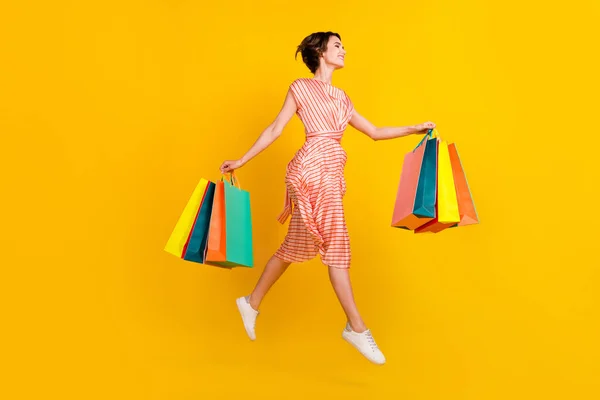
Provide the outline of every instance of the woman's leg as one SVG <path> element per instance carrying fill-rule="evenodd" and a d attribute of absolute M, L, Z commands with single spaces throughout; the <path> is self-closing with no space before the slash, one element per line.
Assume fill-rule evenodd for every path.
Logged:
<path fill-rule="evenodd" d="M 251 340 L 256 340 L 255 327 L 256 320 L 259 313 L 258 309 L 262 300 L 272 286 L 281 276 L 286 270 L 290 263 L 281 260 L 273 255 L 266 265 L 251 295 L 242 297 L 236 299 L 236 304 L 241 315 L 246 332 Z"/>
<path fill-rule="evenodd" d="M 274 256 L 273 255 L 267 263 L 256 285 L 249 298 L 250 305 L 257 311 L 264 297 L 273 285 L 282 275 L 291 263 L 282 260 Z"/>
<path fill-rule="evenodd" d="M 386 362 L 385 357 L 377 345 L 370 331 L 366 327 L 357 309 L 353 296 L 348 268 L 341 268 L 329 267 L 329 276 L 337 296 L 343 308 L 350 326 L 343 330 L 342 337 L 353 346 L 364 356 L 373 363 L 380 365 Z"/>
<path fill-rule="evenodd" d="M 356 332 L 362 332 L 366 330 L 366 327 L 358 311 L 354 298 L 348 268 L 342 268 L 328 267 L 330 280 L 331 282 L 337 297 L 344 311 L 352 329 Z"/>

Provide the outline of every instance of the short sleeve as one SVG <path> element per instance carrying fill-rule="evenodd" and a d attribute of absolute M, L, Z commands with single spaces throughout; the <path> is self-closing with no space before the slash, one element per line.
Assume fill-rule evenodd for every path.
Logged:
<path fill-rule="evenodd" d="M 294 99 L 299 110 L 303 108 L 301 92 L 302 82 L 299 78 L 291 83 L 289 87 L 289 91 L 291 92 Z"/>
<path fill-rule="evenodd" d="M 349 118 L 349 120 L 352 116 L 354 112 L 354 105 L 352 101 L 346 92 L 344 90 L 345 99 L 346 97 L 346 102 Z"/>

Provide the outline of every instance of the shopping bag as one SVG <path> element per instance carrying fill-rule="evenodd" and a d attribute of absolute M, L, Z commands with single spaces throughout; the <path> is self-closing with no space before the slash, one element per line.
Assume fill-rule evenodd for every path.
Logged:
<path fill-rule="evenodd" d="M 251 212 L 249 192 L 241 189 L 235 175 L 232 174 L 229 182 L 222 178 L 217 184 L 214 198 L 206 252 L 205 264 L 224 267 L 253 267 L 253 245 Z"/>
<path fill-rule="evenodd" d="M 227 260 L 232 263 L 238 266 L 249 267 L 253 267 L 253 247 L 252 224 L 250 200 L 249 192 L 226 182 L 225 183 L 226 225 L 227 233 Z"/>
<path fill-rule="evenodd" d="M 427 218 L 429 221 L 436 217 L 436 212 L 435 208 L 437 187 L 437 173 L 438 151 L 438 137 L 428 138 L 426 140 L 426 146 L 420 171 L 419 179 L 415 197 L 415 202 L 413 210 L 413 214 L 420 218 Z"/>
<path fill-rule="evenodd" d="M 458 226 L 470 225 L 479 223 L 479 219 L 466 176 L 458 152 L 454 143 L 453 143 L 448 146 L 454 179 L 458 204 L 460 219 Z"/>
<path fill-rule="evenodd" d="M 421 218 L 413 213 L 415 204 L 415 200 L 420 173 L 426 146 L 427 137 L 424 137 L 414 150 L 406 154 L 404 158 L 401 175 L 396 197 L 396 200 L 393 212 L 391 226 L 404 229 L 413 230 L 431 220 L 431 218 Z"/>
<path fill-rule="evenodd" d="M 447 142 L 439 138 L 438 143 L 437 184 L 435 210 L 436 215 L 431 221 L 416 229 L 414 233 L 431 232 L 436 233 L 457 224 L 460 220 L 458 205 L 452 166 Z"/>
<path fill-rule="evenodd" d="M 205 264 L 211 262 L 212 264 L 224 262 L 226 261 L 226 237 L 225 214 L 224 181 L 222 180 L 216 183 L 215 188 L 207 238 L 207 243 L 204 256 Z"/>
<path fill-rule="evenodd" d="M 206 179 L 202 178 L 196 186 L 176 224 L 164 248 L 165 251 L 180 258 L 184 256 L 187 243 L 202 201 L 210 182 Z"/>
<path fill-rule="evenodd" d="M 205 252 L 207 241 L 209 224 L 210 222 L 213 204 L 215 188 L 215 183 L 209 182 L 204 196 L 199 207 L 195 221 L 186 246 L 183 258 L 185 260 L 201 263 L 204 263 Z"/>

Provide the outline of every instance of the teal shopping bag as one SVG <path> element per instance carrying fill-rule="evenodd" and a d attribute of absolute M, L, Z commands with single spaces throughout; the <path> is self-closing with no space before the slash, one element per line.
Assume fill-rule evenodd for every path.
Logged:
<path fill-rule="evenodd" d="M 435 203 L 436 205 L 437 177 L 438 145 L 438 138 L 435 137 L 431 138 L 428 135 L 426 142 L 426 146 L 421 167 L 417 189 L 415 199 L 413 214 L 421 218 L 435 218 L 436 214 Z"/>
<path fill-rule="evenodd" d="M 212 182 L 208 182 L 207 188 L 203 198 L 202 198 L 192 230 L 190 234 L 187 246 L 183 259 L 199 263 L 204 263 L 205 255 L 205 251 L 207 240 L 213 201 L 216 185 Z"/>
<path fill-rule="evenodd" d="M 227 242 L 226 247 L 227 261 L 238 266 L 253 267 L 253 248 L 252 223 L 250 201 L 250 196 L 248 191 L 243 190 L 239 187 L 226 181 L 224 182 L 225 198 L 226 229 Z"/>
<path fill-rule="evenodd" d="M 230 181 L 222 179 L 216 186 L 211 221 L 209 225 L 208 242 L 206 249 L 205 264 L 223 267 L 254 267 L 253 252 L 252 222 L 249 192 L 241 189 L 235 176 L 231 174 Z"/>

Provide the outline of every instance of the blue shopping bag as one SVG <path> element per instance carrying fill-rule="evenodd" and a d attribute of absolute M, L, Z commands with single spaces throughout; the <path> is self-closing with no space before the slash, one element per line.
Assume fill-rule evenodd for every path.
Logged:
<path fill-rule="evenodd" d="M 204 263 L 205 257 L 205 251 L 208 235 L 210 221 L 216 184 L 209 181 L 203 198 L 200 204 L 194 224 L 191 232 L 189 238 L 186 251 L 183 257 L 184 260 L 200 263 Z"/>
<path fill-rule="evenodd" d="M 437 137 L 430 137 L 428 136 L 426 140 L 426 146 L 421 167 L 414 205 L 413 214 L 421 218 L 436 218 L 436 207 L 437 175 L 438 149 L 439 141 Z"/>

